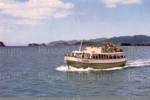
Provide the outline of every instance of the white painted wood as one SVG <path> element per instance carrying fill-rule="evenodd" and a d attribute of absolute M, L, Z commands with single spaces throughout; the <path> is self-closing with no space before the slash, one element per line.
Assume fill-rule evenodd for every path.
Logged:
<path fill-rule="evenodd" d="M 65 61 L 69 60 L 70 61 L 79 62 L 88 63 L 101 64 L 99 63 L 106 64 L 113 63 L 122 62 L 126 61 L 126 58 L 114 59 L 90 59 L 78 58 L 69 56 L 65 56 Z"/>

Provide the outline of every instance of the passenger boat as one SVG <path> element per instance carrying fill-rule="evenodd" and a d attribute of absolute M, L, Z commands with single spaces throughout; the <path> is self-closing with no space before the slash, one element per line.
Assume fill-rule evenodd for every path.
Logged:
<path fill-rule="evenodd" d="M 81 50 L 82 46 L 82 40 L 79 50 L 76 51 L 72 51 L 72 53 L 65 54 L 65 58 L 64 56 L 65 61 L 68 66 L 68 68 L 71 66 L 77 68 L 81 68 L 85 69 L 87 68 L 100 69 L 104 69 L 117 67 L 121 67 L 125 66 L 127 61 L 125 55 L 124 57 L 124 53 L 123 50 L 119 48 L 119 47 L 112 43 L 107 42 L 102 46 L 88 46 L 83 49 L 85 50 Z"/>

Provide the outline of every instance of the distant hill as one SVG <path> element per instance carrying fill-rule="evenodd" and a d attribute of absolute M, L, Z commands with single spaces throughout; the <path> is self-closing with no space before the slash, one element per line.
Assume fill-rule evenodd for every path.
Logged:
<path fill-rule="evenodd" d="M 99 38 L 87 40 L 90 42 L 98 42 L 106 40 L 108 38 L 102 37 L 104 38 Z"/>
<path fill-rule="evenodd" d="M 76 42 L 80 42 L 77 40 L 71 40 L 66 42 L 71 45 L 78 43 Z"/>
<path fill-rule="evenodd" d="M 139 43 L 146 43 L 150 42 L 150 36 L 142 35 L 137 35 L 133 36 L 127 36 L 115 37 L 108 39 L 104 40 L 107 41 L 117 43 L 132 43 L 130 44 Z"/>
<path fill-rule="evenodd" d="M 104 37 L 102 38 L 91 39 L 89 40 L 84 40 L 83 45 L 96 45 L 101 43 L 102 42 L 108 42 L 106 41 L 116 43 L 118 44 L 118 43 L 120 44 L 125 43 L 127 46 L 128 42 L 130 44 L 137 44 L 146 43 L 150 43 L 150 36 L 142 35 L 137 35 L 133 36 L 124 36 L 116 37 L 108 38 L 108 39 Z M 62 41 L 55 41 L 48 44 L 48 46 L 67 46 L 76 45 L 80 45 L 80 41 L 76 40 L 65 41 L 61 40 Z"/>
<path fill-rule="evenodd" d="M 51 46 L 62 46 L 67 45 L 65 46 L 74 45 L 79 45 L 81 41 L 82 40 L 71 40 L 67 41 L 62 40 L 58 41 L 50 42 L 50 43 L 46 45 Z M 94 43 L 98 42 L 103 41 L 107 38 L 95 38 L 97 39 L 84 40 L 83 44 L 93 44 L 94 41 Z"/>
<path fill-rule="evenodd" d="M 58 40 L 60 41 L 54 41 L 46 45 L 51 46 L 56 46 L 58 44 L 63 44 L 64 43 L 65 45 L 66 41 L 62 40 Z"/>

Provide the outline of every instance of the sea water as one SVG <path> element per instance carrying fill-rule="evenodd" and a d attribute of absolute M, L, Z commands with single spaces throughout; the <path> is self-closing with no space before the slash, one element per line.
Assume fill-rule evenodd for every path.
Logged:
<path fill-rule="evenodd" d="M 127 58 L 127 65 L 123 68 L 119 67 L 109 69 L 101 70 L 96 70 L 91 68 L 83 69 L 81 68 L 79 69 L 72 67 L 68 69 L 64 61 L 64 54 L 73 51 L 78 48 L 73 46 L 65 47 L 60 47 L 8 47 L 0 48 L 0 97 L 92 97 L 142 97 L 146 97 L 150 96 L 150 47 L 123 47 L 125 54 Z"/>

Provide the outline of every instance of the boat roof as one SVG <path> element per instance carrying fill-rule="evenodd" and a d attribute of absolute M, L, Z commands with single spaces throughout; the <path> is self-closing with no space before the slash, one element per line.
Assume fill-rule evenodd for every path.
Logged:
<path fill-rule="evenodd" d="M 118 48 L 115 46 L 109 47 L 111 46 L 106 47 L 108 46 L 87 46 L 89 47 L 85 47 L 84 50 L 74 51 L 72 52 L 75 53 L 84 53 L 95 54 L 99 54 L 110 55 L 114 54 L 113 55 L 117 54 L 116 55 L 125 53 L 123 51 L 122 49 Z M 115 51 L 115 49 L 117 50 L 119 51 Z M 121 49 L 122 51 L 120 51 Z"/>
<path fill-rule="evenodd" d="M 85 50 L 81 50 L 81 48 L 79 50 L 71 52 L 74 53 L 82 53 L 97 54 L 112 55 L 123 54 L 124 53 L 123 50 L 118 47 L 113 43 L 106 42 L 105 44 L 97 46 L 88 46 L 83 49 Z M 80 47 L 82 46 L 82 42 L 81 41 L 81 46 Z"/>
<path fill-rule="evenodd" d="M 71 51 L 74 53 L 83 53 L 83 51 Z"/>
<path fill-rule="evenodd" d="M 109 55 L 115 55 L 116 53 L 116 55 L 125 53 L 123 52 L 119 52 L 107 53 L 98 52 L 90 51 L 74 51 L 71 53 L 83 53 L 96 54 Z"/>

